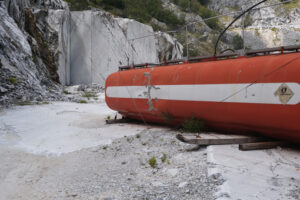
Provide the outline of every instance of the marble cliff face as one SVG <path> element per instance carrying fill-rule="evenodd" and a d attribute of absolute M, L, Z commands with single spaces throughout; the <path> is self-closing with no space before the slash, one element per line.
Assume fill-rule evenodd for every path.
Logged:
<path fill-rule="evenodd" d="M 1 95 L 0 102 L 3 104 L 14 101 L 27 101 L 43 99 L 59 99 L 60 85 L 81 84 L 98 84 L 104 86 L 106 77 L 111 73 L 117 71 L 119 66 L 131 64 L 146 63 L 155 63 L 165 60 L 182 58 L 182 46 L 176 39 L 165 33 L 155 33 L 151 27 L 133 20 L 115 17 L 108 13 L 100 10 L 93 10 L 70 12 L 66 3 L 60 0 L 6 0 L 0 2 L 1 15 L 0 32 L 1 85 L 0 89 Z M 137 39 L 146 36 L 145 38 Z"/>

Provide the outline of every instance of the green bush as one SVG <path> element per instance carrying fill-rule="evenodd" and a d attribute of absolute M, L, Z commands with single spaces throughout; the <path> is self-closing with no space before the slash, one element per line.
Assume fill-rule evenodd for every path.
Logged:
<path fill-rule="evenodd" d="M 32 61 L 36 64 L 38 64 L 38 60 L 37 56 L 33 56 Z"/>
<path fill-rule="evenodd" d="M 80 96 L 88 98 L 97 97 L 96 93 L 92 92 L 85 92 Z"/>
<path fill-rule="evenodd" d="M 17 78 L 15 77 L 9 77 L 8 81 L 12 84 L 15 85 L 18 83 Z"/>
<path fill-rule="evenodd" d="M 153 157 L 149 159 L 149 164 L 152 168 L 156 168 L 157 164 L 156 158 L 154 157 Z"/>
<path fill-rule="evenodd" d="M 205 130 L 205 125 L 204 121 L 193 117 L 189 119 L 187 119 L 185 120 L 182 125 L 183 131 L 188 132 L 197 133 L 202 131 Z"/>
<path fill-rule="evenodd" d="M 221 30 L 221 27 L 217 18 L 212 19 L 206 20 L 206 23 L 211 29 L 216 30 Z"/>
<path fill-rule="evenodd" d="M 164 152 L 163 155 L 161 158 L 162 163 L 166 163 L 165 162 L 167 158 L 167 156 Z"/>
<path fill-rule="evenodd" d="M 64 90 L 63 93 L 67 95 L 70 94 L 67 90 Z"/>
<path fill-rule="evenodd" d="M 175 0 L 174 3 L 176 4 L 181 8 L 186 11 L 188 10 L 190 2 L 188 1 L 190 0 Z"/>
<path fill-rule="evenodd" d="M 205 19 L 206 18 L 208 18 L 214 16 L 214 14 L 209 8 L 202 6 L 200 6 L 198 12 L 198 13 L 201 17 Z"/>
<path fill-rule="evenodd" d="M 79 10 L 87 10 L 89 8 L 89 4 L 87 0 L 65 0 L 69 3 L 70 9 L 74 11 L 74 10 L 78 11 Z"/>
<path fill-rule="evenodd" d="M 198 2 L 202 5 L 206 5 L 211 1 L 209 0 L 198 0 Z"/>
<path fill-rule="evenodd" d="M 200 6 L 198 11 L 198 15 L 202 17 L 204 19 L 210 18 L 216 15 L 215 13 L 208 8 L 203 6 Z M 215 18 L 207 20 L 205 22 L 211 29 L 216 30 L 220 30 L 221 28 L 221 26 L 220 26 L 218 18 Z"/>
<path fill-rule="evenodd" d="M 235 35 L 233 38 L 232 44 L 233 42 L 233 48 L 236 50 L 242 49 L 243 47 L 243 38 L 239 35 Z"/>
<path fill-rule="evenodd" d="M 252 25 L 253 23 L 253 21 L 250 15 L 246 15 L 244 22 L 244 27 L 247 27 Z"/>
<path fill-rule="evenodd" d="M 195 13 L 197 13 L 201 5 L 197 0 L 190 0 L 190 7 L 188 11 Z"/>
<path fill-rule="evenodd" d="M 86 104 L 88 102 L 85 100 L 80 100 L 79 103 L 82 104 Z"/>
<path fill-rule="evenodd" d="M 125 2 L 122 0 L 90 0 L 93 2 L 99 5 L 104 5 L 108 7 L 110 6 L 111 7 L 122 9 L 126 8 L 125 7 Z"/>

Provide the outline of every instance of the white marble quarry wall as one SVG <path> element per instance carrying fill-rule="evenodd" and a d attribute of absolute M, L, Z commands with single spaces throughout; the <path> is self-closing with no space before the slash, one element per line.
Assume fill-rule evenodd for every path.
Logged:
<path fill-rule="evenodd" d="M 60 82 L 64 85 L 87 84 L 99 84 L 104 86 L 106 77 L 110 74 L 117 71 L 119 66 L 131 64 L 148 63 L 158 63 L 160 54 L 163 49 L 151 26 L 146 25 L 130 19 L 119 18 L 115 18 L 107 12 L 96 10 L 69 12 L 65 10 L 49 11 L 48 21 L 51 27 L 59 33 L 59 47 L 58 51 L 60 52 L 58 73 L 60 78 Z M 182 58 L 182 54 L 181 49 L 174 46 L 176 52 L 172 58 Z M 166 50 L 170 52 L 170 45 L 166 45 Z"/>
<path fill-rule="evenodd" d="M 71 14 L 70 37 L 69 35 L 71 41 L 70 46 L 70 78 L 71 76 L 70 84 L 89 84 L 92 80 L 92 67 L 91 63 L 92 57 L 92 30 L 91 21 L 92 17 L 91 12 L 73 12 Z M 100 45 L 99 43 L 95 45 Z"/>
<path fill-rule="evenodd" d="M 158 62 L 158 60 L 154 38 L 148 38 L 135 43 L 134 41 L 131 42 L 127 39 L 135 36 L 149 34 L 149 31 L 153 33 L 152 27 L 140 23 L 132 20 L 125 20 L 126 28 L 119 26 L 119 20 L 114 19 L 112 16 L 105 13 L 97 12 L 92 12 L 92 32 L 91 39 L 92 37 L 91 50 L 92 48 L 91 57 L 92 83 L 104 84 L 107 76 L 112 73 L 117 71 L 119 66 L 126 65 L 129 63 Z M 134 31 L 136 35 L 130 33 Z"/>

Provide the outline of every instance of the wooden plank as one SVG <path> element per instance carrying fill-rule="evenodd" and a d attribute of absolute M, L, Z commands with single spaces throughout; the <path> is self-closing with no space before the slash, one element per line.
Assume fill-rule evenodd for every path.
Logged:
<path fill-rule="evenodd" d="M 183 142 L 191 144 L 204 145 L 215 145 L 234 144 L 248 143 L 255 142 L 259 142 L 264 140 L 263 138 L 250 136 L 242 135 L 230 135 L 224 134 L 208 133 L 204 133 L 206 134 L 191 135 L 187 135 L 179 134 L 175 137 L 179 140 Z"/>
<path fill-rule="evenodd" d="M 275 148 L 279 146 L 286 146 L 287 144 L 286 142 L 278 141 L 268 141 L 270 142 L 265 142 L 249 143 L 239 144 L 239 149 L 244 151 L 253 150 L 270 149 Z"/>

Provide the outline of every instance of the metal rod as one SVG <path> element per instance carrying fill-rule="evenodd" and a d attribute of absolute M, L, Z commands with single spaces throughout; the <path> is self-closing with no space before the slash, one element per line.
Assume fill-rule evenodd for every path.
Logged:
<path fill-rule="evenodd" d="M 243 16 L 242 19 L 242 31 L 243 45 L 243 55 L 245 55 L 245 16 Z"/>
<path fill-rule="evenodd" d="M 188 35 L 188 27 L 186 24 L 186 50 L 187 56 L 187 60 L 189 60 L 189 43 L 188 38 L 189 40 Z"/>

